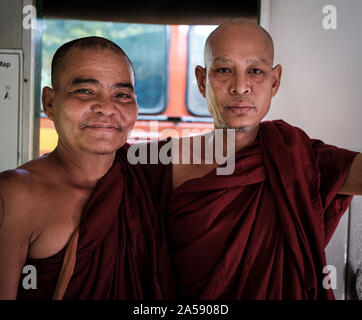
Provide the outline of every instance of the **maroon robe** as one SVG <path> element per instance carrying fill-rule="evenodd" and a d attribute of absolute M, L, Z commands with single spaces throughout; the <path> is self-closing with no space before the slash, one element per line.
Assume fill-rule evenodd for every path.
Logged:
<path fill-rule="evenodd" d="M 205 299 L 334 299 L 332 290 L 325 290 L 322 285 L 324 275 L 321 270 L 327 263 L 324 249 L 353 197 L 336 194 L 346 179 L 350 165 L 357 153 L 327 145 L 318 140 L 312 140 L 301 130 L 282 121 L 262 122 L 257 140 L 249 147 L 237 153 L 234 173 L 229 176 L 216 176 L 216 169 L 203 177 L 186 181 L 169 194 L 170 200 L 168 204 L 159 195 L 159 202 L 164 208 L 180 298 Z M 146 173 L 153 182 L 154 190 L 171 190 L 172 182 L 171 167 L 155 170 L 155 166 L 145 166 Z M 164 182 L 160 186 L 154 182 L 160 179 Z"/>
<path fill-rule="evenodd" d="M 126 155 L 128 147 L 127 145 L 117 152 L 115 162 L 108 172 L 97 184 L 83 212 L 80 227 L 75 268 L 63 299 L 169 299 L 174 297 L 174 281 L 170 266 L 170 262 L 163 223 L 155 206 L 147 186 L 147 182 L 139 166 L 132 166 L 128 163 Z M 18 294 L 18 299 L 51 299 L 55 289 L 64 256 L 65 248 L 58 253 L 51 257 L 43 259 L 27 259 L 25 265 L 35 265 L 37 272 L 37 289 L 24 289 L 20 279 Z"/>

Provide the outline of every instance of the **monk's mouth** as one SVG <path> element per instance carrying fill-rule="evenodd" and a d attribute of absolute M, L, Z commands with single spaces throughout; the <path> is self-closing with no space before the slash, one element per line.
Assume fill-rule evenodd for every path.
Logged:
<path fill-rule="evenodd" d="M 115 130 L 121 132 L 123 131 L 122 127 L 118 127 L 106 125 L 90 125 L 82 127 L 82 129 L 90 129 L 102 131 L 102 130 L 107 131 L 111 131 Z"/>
<path fill-rule="evenodd" d="M 242 115 L 246 114 L 255 109 L 255 107 L 249 106 L 242 107 L 234 106 L 230 106 L 226 107 L 226 109 L 234 114 L 238 115 Z"/>

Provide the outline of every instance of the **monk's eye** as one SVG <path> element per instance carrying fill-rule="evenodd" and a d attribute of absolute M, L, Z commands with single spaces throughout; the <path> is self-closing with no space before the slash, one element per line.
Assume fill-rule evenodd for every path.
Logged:
<path fill-rule="evenodd" d="M 263 71 L 257 68 L 254 68 L 250 70 L 249 73 L 258 75 L 263 73 Z"/>
<path fill-rule="evenodd" d="M 125 93 L 119 93 L 114 96 L 117 98 L 128 98 L 131 96 Z"/>
<path fill-rule="evenodd" d="M 82 94 L 86 95 L 90 95 L 94 93 L 90 90 L 86 89 L 79 89 L 74 92 Z"/>
<path fill-rule="evenodd" d="M 227 68 L 223 68 L 225 67 L 216 69 L 216 72 L 221 73 L 230 73 L 231 71 L 231 69 Z"/>

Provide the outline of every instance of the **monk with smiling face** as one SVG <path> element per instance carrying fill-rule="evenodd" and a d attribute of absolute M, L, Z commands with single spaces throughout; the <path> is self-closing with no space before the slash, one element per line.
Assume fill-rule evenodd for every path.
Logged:
<path fill-rule="evenodd" d="M 159 197 L 165 215 L 176 274 L 179 297 L 197 299 L 333 299 L 333 291 L 323 287 L 323 269 L 327 264 L 324 250 L 336 227 L 340 218 L 350 203 L 353 194 L 362 194 L 362 156 L 354 152 L 338 148 L 310 138 L 300 129 L 292 126 L 281 120 L 262 122 L 269 109 L 272 97 L 277 93 L 281 79 L 282 69 L 280 65 L 273 66 L 273 42 L 269 34 L 257 24 L 244 20 L 232 20 L 221 25 L 211 33 L 205 44 L 205 67 L 196 66 L 196 75 L 200 92 L 205 98 L 216 127 L 226 133 L 228 129 L 235 133 L 235 171 L 229 175 L 217 175 L 218 163 L 184 164 L 180 161 L 168 166 L 145 166 L 145 171 L 153 182 L 155 196 Z M 204 135 L 203 147 L 208 147 L 214 133 Z M 189 153 L 193 152 L 194 136 L 191 140 Z M 228 136 L 224 134 L 224 147 Z M 179 140 L 181 147 L 184 139 Z"/>
<path fill-rule="evenodd" d="M 100 37 L 89 37 L 75 40 L 65 44 L 57 50 L 52 63 L 52 88 L 44 87 L 42 98 L 44 112 L 54 123 L 59 139 L 56 149 L 47 155 L 29 162 L 16 169 L 0 173 L 0 299 L 145 299 L 161 299 L 168 296 L 172 289 L 172 283 L 161 223 L 149 194 L 143 190 L 146 183 L 142 174 L 136 166 L 130 166 L 126 160 L 127 138 L 136 121 L 138 108 L 134 87 L 134 71 L 131 63 L 120 47 L 110 41 Z M 21 279 L 23 266 L 34 266 L 36 271 L 36 284 L 29 288 Z"/>

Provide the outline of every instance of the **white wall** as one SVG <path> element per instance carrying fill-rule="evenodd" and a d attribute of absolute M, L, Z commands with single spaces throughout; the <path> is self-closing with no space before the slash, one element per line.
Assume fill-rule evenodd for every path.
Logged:
<path fill-rule="evenodd" d="M 279 93 L 273 100 L 268 118 L 272 119 L 281 118 L 303 128 L 310 136 L 320 138 L 326 142 L 362 152 L 362 40 L 362 0 L 271 0 L 270 31 L 275 43 L 275 63 L 281 64 L 283 68 L 282 82 Z M 337 10 L 337 30 L 325 30 L 322 26 L 322 21 L 325 15 L 321 9 L 328 4 L 334 5 Z"/>
<path fill-rule="evenodd" d="M 362 152 L 362 0 L 268 0 L 262 2 L 261 25 L 269 29 L 275 43 L 275 64 L 281 64 L 283 68 L 282 80 L 279 92 L 272 102 L 271 109 L 266 119 L 282 119 L 303 129 L 309 136 L 320 139 L 327 143 Z M 361 241 L 362 227 L 362 197 L 354 197 L 349 213 L 345 215 L 327 250 L 328 263 L 336 265 L 338 270 L 338 287 L 335 293 L 337 299 L 353 298 L 353 279 L 356 269 L 361 266 L 362 245 Z M 322 12 L 324 5 L 334 5 L 337 10 L 337 29 L 325 30 L 322 25 L 323 18 L 327 15 Z"/>

